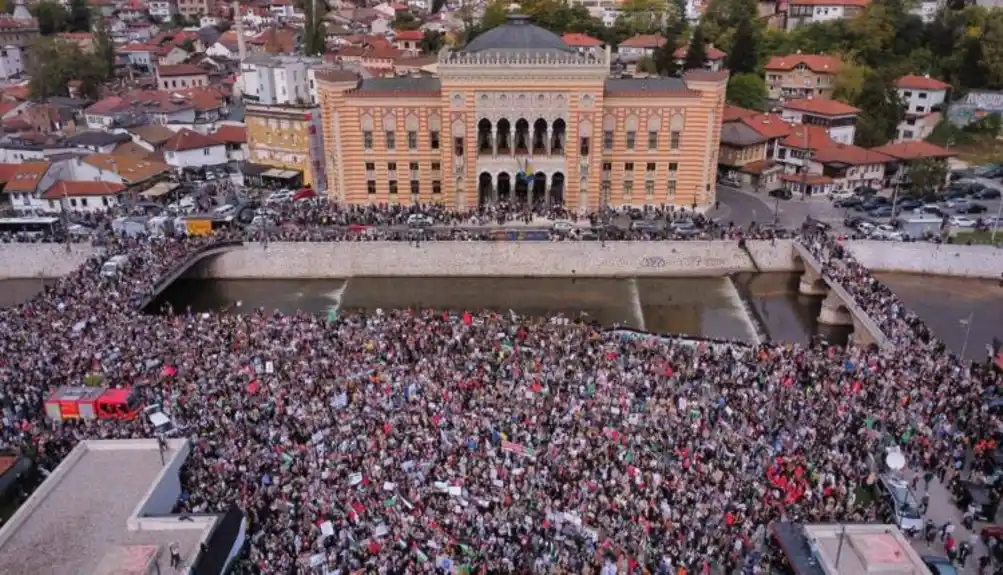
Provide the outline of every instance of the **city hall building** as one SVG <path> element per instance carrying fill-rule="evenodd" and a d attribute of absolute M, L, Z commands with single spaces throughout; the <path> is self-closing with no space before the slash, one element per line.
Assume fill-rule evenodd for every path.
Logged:
<path fill-rule="evenodd" d="M 463 48 L 439 53 L 436 77 L 405 77 L 362 79 L 342 70 L 317 71 L 317 87 L 322 116 L 328 192 L 333 199 L 352 204 L 438 202 L 460 210 L 495 201 L 560 203 L 571 209 L 589 210 L 604 206 L 671 204 L 704 207 L 714 204 L 717 155 L 727 76 L 725 72 L 691 71 L 683 77 L 621 78 L 611 75 L 609 49 L 569 47 L 559 36 L 531 23 L 527 17 L 512 15 L 506 24 L 480 35 Z"/>

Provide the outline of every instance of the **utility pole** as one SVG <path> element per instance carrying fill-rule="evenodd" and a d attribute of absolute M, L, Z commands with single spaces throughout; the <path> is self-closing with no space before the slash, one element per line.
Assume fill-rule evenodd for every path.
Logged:
<path fill-rule="evenodd" d="M 61 208 L 60 212 L 61 218 L 61 222 L 63 229 L 65 249 L 68 254 L 71 250 L 71 242 L 69 230 L 68 205 L 68 195 L 64 185 L 61 201 Z"/>
<path fill-rule="evenodd" d="M 1000 205 L 997 211 L 996 217 L 994 221 L 993 228 L 991 235 L 991 243 L 995 246 L 995 239 L 997 231 L 1000 225 L 1000 219 L 1003 214 L 1003 197 L 1001 200 Z"/>
<path fill-rule="evenodd" d="M 811 152 L 810 143 L 810 131 L 807 124 L 803 124 L 805 131 L 805 153 L 803 161 L 804 167 L 803 176 L 802 181 L 801 198 L 802 202 L 806 197 L 808 174 L 810 163 Z"/>
<path fill-rule="evenodd" d="M 846 534 L 846 526 L 842 525 L 839 537 L 837 552 L 835 559 L 834 569 L 838 572 L 839 565 L 841 557 L 841 554 Z"/>

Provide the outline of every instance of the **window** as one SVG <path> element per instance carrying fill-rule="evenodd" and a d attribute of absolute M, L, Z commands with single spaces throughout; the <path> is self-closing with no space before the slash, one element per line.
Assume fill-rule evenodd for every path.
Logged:
<path fill-rule="evenodd" d="M 407 134 L 408 144 L 408 148 L 410 151 L 414 151 L 418 149 L 418 139 L 417 132 L 413 131 L 408 131 Z"/>
<path fill-rule="evenodd" d="M 436 161 L 432 161 L 434 162 L 431 162 L 431 169 L 433 172 L 437 172 L 441 171 L 441 163 Z"/>
<path fill-rule="evenodd" d="M 581 137 L 580 148 L 580 156 L 587 156 L 589 153 L 589 143 L 590 137 Z"/>
<path fill-rule="evenodd" d="M 636 133 L 632 131 L 628 131 L 626 134 L 626 150 L 634 150 L 635 146 L 635 141 Z"/>
<path fill-rule="evenodd" d="M 917 106 L 916 108 L 916 112 L 918 113 L 922 113 L 925 112 L 925 107 L 923 106 Z"/>
<path fill-rule="evenodd" d="M 370 195 L 375 195 L 376 193 L 376 182 L 373 180 L 368 180 L 367 183 L 367 193 Z"/>
<path fill-rule="evenodd" d="M 435 195 L 440 195 L 442 191 L 441 186 L 441 181 L 437 180 L 433 180 L 432 183 L 432 194 Z"/>
<path fill-rule="evenodd" d="M 679 131 L 672 131 L 670 134 L 670 148 L 673 150 L 678 150 L 680 146 L 680 139 L 681 135 Z"/>
<path fill-rule="evenodd" d="M 375 163 L 371 162 L 366 162 L 365 164 L 365 168 L 367 172 L 370 172 L 375 171 Z"/>
<path fill-rule="evenodd" d="M 670 175 L 675 175 L 675 174 L 678 170 L 678 163 L 676 162 L 670 162 L 669 165 L 669 169 Z"/>
<path fill-rule="evenodd" d="M 398 192 L 398 184 L 396 180 L 390 180 L 389 183 L 389 193 L 392 195 L 396 195 Z"/>
<path fill-rule="evenodd" d="M 418 196 L 420 191 L 420 185 L 418 180 L 412 179 L 410 182 L 410 188 L 412 196 Z"/>
<path fill-rule="evenodd" d="M 912 131 L 903 131 L 902 134 L 903 139 L 912 139 L 914 135 Z"/>
<path fill-rule="evenodd" d="M 654 181 L 645 181 L 645 199 L 646 203 L 652 203 L 654 200 Z"/>
<path fill-rule="evenodd" d="M 646 172 L 650 174 L 653 174 L 656 170 L 656 163 L 652 162 L 648 162 L 646 165 Z"/>
<path fill-rule="evenodd" d="M 625 162 L 624 165 L 624 170 L 627 172 L 632 172 L 634 168 L 634 163 L 632 162 Z"/>
<path fill-rule="evenodd" d="M 676 195 L 676 181 L 671 179 L 668 183 L 668 196 L 670 200 L 674 200 Z"/>
<path fill-rule="evenodd" d="M 903 97 L 906 98 L 911 98 L 912 94 L 912 92 L 910 91 L 904 91 L 903 93 Z"/>
<path fill-rule="evenodd" d="M 75 208 L 76 206 L 77 208 L 77 201 L 75 198 L 71 198 L 70 201 L 70 205 Z"/>
<path fill-rule="evenodd" d="M 368 151 L 372 151 L 373 147 L 373 135 L 371 131 L 364 131 L 363 136 L 364 150 Z"/>
<path fill-rule="evenodd" d="M 604 151 L 612 151 L 614 143 L 614 136 L 612 131 L 604 131 L 603 138 L 603 143 Z"/>
<path fill-rule="evenodd" d="M 83 207 L 87 207 L 88 205 L 88 203 L 87 198 L 83 198 L 79 201 L 81 201 L 81 206 Z"/>
<path fill-rule="evenodd" d="M 104 196 L 102 196 L 102 203 L 105 207 L 109 206 L 109 201 L 108 197 Z M 51 200 L 50 203 L 51 205 Z"/>
<path fill-rule="evenodd" d="M 396 172 L 397 168 L 397 166 L 396 162 L 388 162 L 387 166 L 388 172 Z"/>
<path fill-rule="evenodd" d="M 462 157 L 464 154 L 464 141 L 463 137 L 454 137 L 454 154 L 459 157 Z"/>
<path fill-rule="evenodd" d="M 385 134 L 386 150 L 392 151 L 396 149 L 395 133 L 392 131 L 386 131 Z"/>
<path fill-rule="evenodd" d="M 419 176 L 419 162 L 410 162 L 409 167 L 410 171 L 410 175 L 413 180 L 417 180 Z"/>
<path fill-rule="evenodd" d="M 632 193 L 632 182 L 628 181 L 624 181 L 624 200 L 630 200 Z"/>
<path fill-rule="evenodd" d="M 656 150 L 658 145 L 658 131 L 649 131 L 648 136 L 648 150 Z"/>
<path fill-rule="evenodd" d="M 928 93 L 926 92 L 919 92 L 917 95 L 918 99 L 927 99 Z"/>
<path fill-rule="evenodd" d="M 612 164 L 609 162 L 604 162 L 602 165 L 602 172 L 601 176 L 604 181 L 609 180 L 611 176 Z"/>
<path fill-rule="evenodd" d="M 430 145 L 431 149 L 436 150 L 440 149 L 440 135 L 438 131 L 430 131 Z"/>

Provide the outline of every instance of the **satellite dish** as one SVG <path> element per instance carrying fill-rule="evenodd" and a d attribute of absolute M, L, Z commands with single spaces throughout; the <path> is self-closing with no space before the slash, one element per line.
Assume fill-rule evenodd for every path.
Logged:
<path fill-rule="evenodd" d="M 889 451 L 886 456 L 885 462 L 889 469 L 894 471 L 898 471 L 904 468 L 906 463 L 905 457 L 897 447 L 890 450 Z"/>

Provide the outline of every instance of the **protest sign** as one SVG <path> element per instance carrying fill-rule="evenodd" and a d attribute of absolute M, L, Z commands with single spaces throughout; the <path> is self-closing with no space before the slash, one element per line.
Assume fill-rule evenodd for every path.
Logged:
<path fill-rule="evenodd" d="M 352 473 L 349 477 L 349 484 L 354 486 L 362 482 L 363 476 L 362 472 Z"/>

